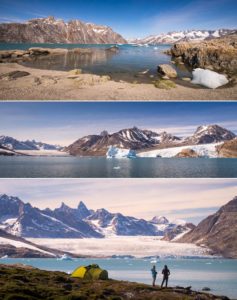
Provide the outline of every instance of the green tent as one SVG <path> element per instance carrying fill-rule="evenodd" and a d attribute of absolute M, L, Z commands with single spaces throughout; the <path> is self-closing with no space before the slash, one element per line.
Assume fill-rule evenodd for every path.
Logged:
<path fill-rule="evenodd" d="M 100 268 L 99 265 L 95 264 L 93 264 L 91 265 L 85 266 L 81 266 L 75 269 L 72 273 L 71 277 L 78 278 L 80 278 L 90 280 L 108 280 L 108 273 L 107 271 Z"/>

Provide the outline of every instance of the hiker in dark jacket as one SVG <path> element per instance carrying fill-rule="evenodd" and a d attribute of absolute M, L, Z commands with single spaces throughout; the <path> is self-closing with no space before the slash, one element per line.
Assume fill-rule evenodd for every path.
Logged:
<path fill-rule="evenodd" d="M 151 270 L 153 282 L 152 283 L 153 286 L 155 286 L 156 276 L 157 278 L 157 273 L 155 265 L 154 265 Z"/>
<path fill-rule="evenodd" d="M 165 284 L 166 288 L 168 284 L 169 274 L 170 276 L 170 271 L 167 266 L 168 265 L 165 265 L 162 271 L 163 276 L 163 280 L 161 285 L 161 289 L 163 286 L 165 282 Z"/>

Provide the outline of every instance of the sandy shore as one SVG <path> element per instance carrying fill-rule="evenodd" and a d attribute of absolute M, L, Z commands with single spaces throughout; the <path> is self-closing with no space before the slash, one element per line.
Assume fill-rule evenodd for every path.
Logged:
<path fill-rule="evenodd" d="M 109 79 L 108 76 L 100 76 L 88 74 L 80 74 L 72 77 L 69 72 L 61 71 L 43 70 L 30 68 L 22 66 L 16 63 L 0 63 L 0 75 L 13 71 L 25 71 L 31 73 L 27 76 L 21 77 L 14 80 L 8 80 L 5 78 L 0 79 L 0 99 L 3 100 L 93 100 L 145 100 L 149 101 L 156 100 L 237 100 L 237 85 L 229 87 L 224 87 L 214 90 L 203 88 L 181 80 L 177 82 L 176 87 L 169 90 L 160 89 L 151 84 L 132 83 L 122 82 L 116 82 Z"/>

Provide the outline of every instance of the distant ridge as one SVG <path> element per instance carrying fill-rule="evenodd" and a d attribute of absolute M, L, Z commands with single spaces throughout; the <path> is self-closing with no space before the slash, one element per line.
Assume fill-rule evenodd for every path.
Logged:
<path fill-rule="evenodd" d="M 222 37 L 230 34 L 237 33 L 237 29 L 220 29 L 216 30 L 192 30 L 176 31 L 155 35 L 151 35 L 147 37 L 143 38 L 134 39 L 129 42 L 140 44 L 174 44 L 174 43 L 187 41 L 188 42 L 192 41 L 194 42 L 212 39 Z"/>
<path fill-rule="evenodd" d="M 51 17 L 32 19 L 25 23 L 4 23 L 0 24 L 0 42 L 4 42 L 9 43 L 9 42 L 20 43 L 63 43 L 70 44 L 68 43 L 81 44 L 103 44 L 126 43 L 128 42 L 119 34 L 113 31 L 110 27 L 89 23 L 85 23 L 79 20 L 73 20 L 66 22 L 60 19 L 55 19 L 52 15 Z"/>

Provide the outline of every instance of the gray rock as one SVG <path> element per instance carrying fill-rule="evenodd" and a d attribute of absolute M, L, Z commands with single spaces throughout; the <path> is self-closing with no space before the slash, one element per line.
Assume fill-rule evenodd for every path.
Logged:
<path fill-rule="evenodd" d="M 157 71 L 161 76 L 166 76 L 170 78 L 175 78 L 177 77 L 177 73 L 175 69 L 170 65 L 166 64 L 162 64 L 158 66 Z"/>

